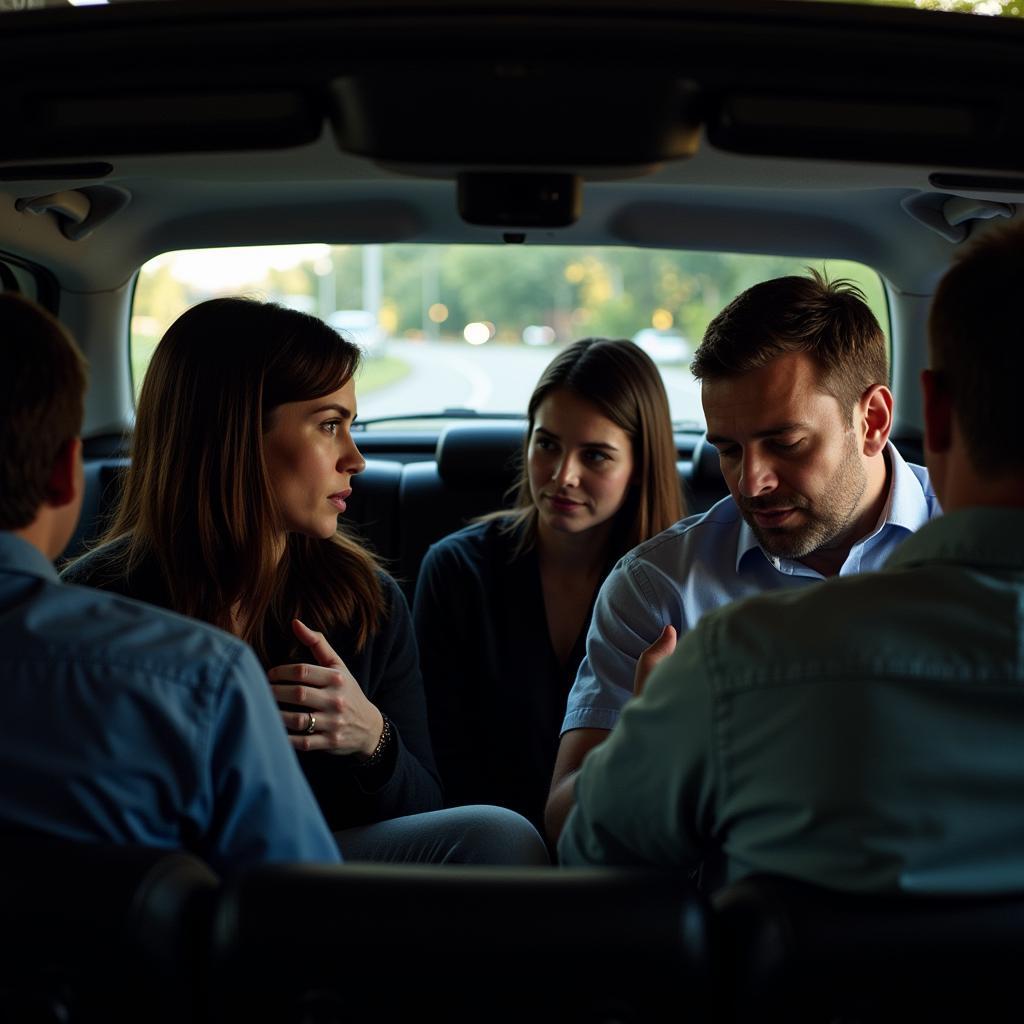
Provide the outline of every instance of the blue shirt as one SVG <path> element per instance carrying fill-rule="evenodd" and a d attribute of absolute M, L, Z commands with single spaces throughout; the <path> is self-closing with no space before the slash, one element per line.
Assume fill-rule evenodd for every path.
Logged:
<path fill-rule="evenodd" d="M 899 548 L 883 572 L 829 581 L 809 591 L 762 595 L 710 614 L 652 674 L 643 695 L 629 703 L 611 737 L 588 754 L 576 782 L 576 800 L 559 844 L 560 858 L 570 864 L 652 864 L 685 868 L 703 861 L 712 876 L 731 881 L 751 873 L 776 873 L 840 890 L 970 893 L 1020 891 L 1024 884 L 1024 509 L 978 508 L 957 511 L 926 525 Z"/>
<path fill-rule="evenodd" d="M 0 778 L 0 829 L 46 833 L 76 841 L 104 841 L 189 849 L 221 871 L 269 861 L 338 862 L 339 854 L 288 741 L 266 677 L 248 646 L 212 627 L 108 593 L 61 583 L 43 553 L 10 532 L 0 532 Z"/>
<path fill-rule="evenodd" d="M 587 652 L 569 696 L 561 733 L 580 728 L 612 729 L 632 692 L 636 662 L 645 649 L 656 640 L 666 624 L 674 625 L 680 639 L 709 611 L 744 597 L 772 590 L 800 588 L 825 578 L 799 561 L 776 557 L 763 550 L 731 497 L 726 497 L 702 514 L 686 518 L 629 552 L 615 567 L 599 593 L 587 641 Z M 887 448 L 891 468 L 889 496 L 874 531 L 853 545 L 838 575 L 845 576 L 881 568 L 898 545 L 941 511 L 924 468 L 907 464 L 891 444 Z"/>

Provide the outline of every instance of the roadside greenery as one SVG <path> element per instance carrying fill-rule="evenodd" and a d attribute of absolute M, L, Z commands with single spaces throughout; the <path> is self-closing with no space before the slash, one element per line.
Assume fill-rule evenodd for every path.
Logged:
<path fill-rule="evenodd" d="M 1024 2 L 1020 0 L 831 0 L 836 2 L 860 3 L 881 6 L 906 7 L 920 10 L 961 13 L 1007 17 L 1021 17 L 1024 13 Z"/>
<path fill-rule="evenodd" d="M 680 333 L 696 345 L 710 321 L 731 299 L 756 282 L 788 274 L 804 274 L 810 266 L 832 279 L 848 278 L 860 287 L 887 332 L 888 318 L 882 283 L 875 271 L 854 262 L 741 254 L 599 247 L 525 246 L 455 246 L 393 245 L 376 247 L 315 245 L 213 250 L 166 254 L 144 267 L 138 279 L 132 322 L 132 372 L 137 386 L 159 336 L 186 307 L 216 295 L 241 294 L 280 302 L 326 318 L 336 310 L 374 309 L 385 337 L 468 341 L 467 325 L 475 324 L 483 340 L 504 344 L 566 342 L 585 336 L 630 337 L 648 327 Z M 371 373 L 382 381 L 400 371 L 383 360 Z"/>
<path fill-rule="evenodd" d="M 393 356 L 383 356 L 364 360 L 359 370 L 357 380 L 358 391 L 363 396 L 385 388 L 396 383 L 408 375 L 411 371 L 409 364 L 403 360 Z"/>
<path fill-rule="evenodd" d="M 466 324 L 482 321 L 493 325 L 497 341 L 519 341 L 527 325 L 549 326 L 561 342 L 587 335 L 629 337 L 645 327 L 672 328 L 698 342 L 711 318 L 730 300 L 755 282 L 782 275 L 803 273 L 812 266 L 832 278 L 850 278 L 862 288 L 884 327 L 889 326 L 881 281 L 872 270 L 856 263 L 733 254 L 603 248 L 495 246 L 430 247 L 398 245 L 384 249 L 381 321 L 394 336 L 427 337 L 460 337 Z M 338 306 L 358 307 L 362 293 L 362 258 L 356 246 L 332 250 Z"/>

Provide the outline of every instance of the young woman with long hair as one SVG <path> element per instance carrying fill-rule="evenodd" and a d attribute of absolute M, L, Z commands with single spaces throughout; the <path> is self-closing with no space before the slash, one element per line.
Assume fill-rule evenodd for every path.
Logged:
<path fill-rule="evenodd" d="M 496 512 L 440 541 L 429 550 L 418 577 L 414 608 L 434 746 L 449 804 L 491 802 L 514 809 L 540 826 L 568 693 L 583 655 L 593 604 L 602 580 L 618 558 L 684 515 L 669 406 L 660 373 L 650 358 L 633 342 L 586 338 L 568 347 L 546 368 L 529 401 L 522 467 L 512 510 Z"/>
<path fill-rule="evenodd" d="M 441 791 L 432 755 L 416 649 L 407 605 L 396 584 L 337 523 L 357 474 L 366 466 L 350 432 L 357 411 L 354 376 L 360 361 L 359 349 L 317 318 L 275 305 L 235 297 L 202 302 L 177 318 L 157 347 L 139 395 L 130 466 L 115 516 L 100 545 L 64 570 L 67 581 L 111 589 L 214 624 L 248 641 L 264 664 L 293 747 L 331 828 L 350 832 L 357 856 L 369 849 L 373 858 L 404 859 L 402 829 L 388 820 L 414 814 L 412 833 L 431 845 L 430 827 L 443 822 L 421 813 L 441 807 Z M 365 829 L 388 819 L 383 849 L 379 834 Z M 343 853 L 354 853 L 339 835 Z"/>

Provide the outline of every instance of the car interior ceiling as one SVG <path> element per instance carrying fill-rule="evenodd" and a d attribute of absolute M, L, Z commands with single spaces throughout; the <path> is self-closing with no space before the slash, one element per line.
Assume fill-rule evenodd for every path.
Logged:
<path fill-rule="evenodd" d="M 85 425 L 87 502 L 70 554 L 97 533 L 118 492 L 133 415 L 133 385 L 125 349 L 138 267 L 159 253 L 186 248 L 295 242 L 520 244 L 533 245 L 624 245 L 855 259 L 878 270 L 885 281 L 892 327 L 897 442 L 907 456 L 920 460 L 919 369 L 924 365 L 926 313 L 936 282 L 974 222 L 1001 216 L 1024 198 L 1024 105 L 1020 98 L 1024 24 L 937 17 L 924 24 L 911 11 L 814 3 L 772 4 L 743 0 L 681 4 L 663 0 L 637 0 L 627 8 L 606 0 L 401 2 L 254 4 L 243 22 L 230 2 L 113 5 L 92 23 L 49 9 L 20 13 L 0 35 L 0 81 L 5 127 L 0 136 L 0 262 L 41 268 L 38 297 L 71 328 L 92 364 Z M 359 436 L 369 464 L 352 495 L 349 517 L 409 591 L 428 544 L 502 502 L 513 478 L 524 424 L 512 421 Z M 700 967 L 693 1017 L 699 1020 L 713 979 L 703 959 L 712 907 L 689 903 L 672 887 L 654 894 L 678 919 L 647 947 L 659 971 L 676 956 L 686 914 L 688 953 Z M 496 987 L 523 983 L 498 969 L 504 951 L 526 956 L 527 913 L 546 892 L 512 907 L 477 874 L 478 898 L 493 912 L 479 942 L 495 961 L 481 973 Z M 703 510 L 726 491 L 713 452 L 695 430 L 677 432 L 678 470 L 692 510 Z M 226 958 L 228 980 L 259 962 L 270 987 L 284 911 L 243 936 L 253 945 L 242 967 Z M 373 914 L 410 914 L 407 880 L 380 877 Z M 579 209 L 546 208 L 540 197 L 552 173 L 577 178 Z M 422 936 L 429 965 L 467 944 L 437 912 L 437 933 Z M 237 888 L 224 896 L 217 941 L 239 926 L 248 893 Z M 608 922 L 636 923 L 636 884 L 613 897 Z M 486 187 L 499 172 L 520 198 L 514 223 Z M 271 874 L 260 883 L 291 908 L 307 889 Z M 745 966 L 756 980 L 764 977 L 760 934 Z M 872 939 L 849 955 L 870 979 Z M 568 914 L 552 929 L 551 943 L 586 938 L 563 930 Z M 340 1019 L 333 1007 L 317 1006 L 304 1019 Z M 957 956 L 936 957 L 954 978 Z M 0 962 L 22 964 L 11 950 Z"/>
<path fill-rule="evenodd" d="M 913 454 L 921 425 L 915 374 L 923 362 L 926 301 L 960 231 L 1011 202 L 1024 186 L 1012 173 L 1023 134 L 1006 84 L 1015 53 L 1004 44 L 1019 24 L 955 26 L 961 86 L 953 90 L 931 54 L 950 44 L 951 24 L 933 18 L 926 31 L 907 12 L 801 4 L 800 29 L 750 3 L 687 7 L 653 2 L 623 11 L 608 3 L 492 8 L 466 3 L 427 10 L 416 4 L 258 8 L 242 28 L 218 5 L 117 6 L 85 47 L 59 11 L 32 11 L 0 72 L 10 118 L 0 149 L 0 184 L 11 201 L 0 210 L 0 237 L 17 238 L 20 257 L 50 269 L 61 285 L 45 294 L 79 338 L 94 367 L 84 433 L 91 462 L 89 509 L 81 535 L 94 534 L 133 414 L 132 384 L 122 349 L 137 267 L 160 252 L 187 247 L 324 239 L 333 243 L 410 241 L 507 244 L 510 215 L 528 244 L 613 244 L 827 256 L 860 260 L 883 274 L 898 345 L 892 352 L 898 440 Z M 364 476 L 365 530 L 406 574 L 419 563 L 392 544 L 394 470 Z M 698 507 L 721 491 L 720 480 L 693 480 L 695 437 L 679 436 L 680 473 Z M 449 487 L 456 523 L 494 503 L 506 479 L 464 501 Z M 551 174 L 559 174 L 577 201 L 564 211 L 545 208 L 539 198 Z M 411 458 L 406 442 L 366 435 L 363 446 L 371 459 Z M 436 431 L 416 440 L 437 486 Z M 561 53 L 586 38 L 585 56 L 566 64 Z M 630 68 L 630 74 L 606 75 L 609 65 Z M 147 60 L 126 62 L 143 47 Z"/>
<path fill-rule="evenodd" d="M 38 27 L 0 72 L 10 105 L 33 114 L 15 118 L 0 148 L 3 189 L 15 201 L 0 212 L 0 234 L 17 235 L 22 255 L 51 268 L 61 278 L 60 314 L 76 332 L 95 367 L 84 432 L 91 463 L 88 512 L 71 551 L 97 530 L 132 415 L 132 384 L 120 350 L 138 266 L 160 252 L 186 247 L 301 241 L 328 236 L 331 243 L 419 241 L 506 244 L 508 211 L 474 187 L 503 172 L 498 195 L 520 185 L 518 221 L 527 244 L 608 244 L 826 255 L 863 261 L 883 274 L 899 345 L 893 352 L 894 389 L 899 397 L 895 435 L 911 454 L 918 446 L 920 414 L 916 386 L 927 297 L 952 248 L 942 208 L 954 197 L 983 209 L 1010 199 L 1017 182 L 963 173 L 957 192 L 938 191 L 930 180 L 950 166 L 1000 169 L 1020 144 L 1004 97 L 997 35 L 981 25 L 957 44 L 965 68 L 975 69 L 971 117 L 938 88 L 939 72 L 919 53 L 944 42 L 945 24 L 906 53 L 909 24 L 899 11 L 860 12 L 811 5 L 798 42 L 750 3 L 686 12 L 651 3 L 626 15 L 603 5 L 530 12 L 547 26 L 538 42 L 528 21 L 465 4 L 424 18 L 416 6 L 394 8 L 385 27 L 380 11 L 312 5 L 287 13 L 267 11 L 246 24 L 246 47 L 231 46 L 232 61 L 207 59 L 239 29 L 212 7 L 200 16 L 118 8 L 89 56 L 89 91 L 78 88 L 84 55 L 39 12 Z M 409 490 L 377 459 L 410 459 L 407 440 L 367 434 L 360 440 L 372 463 L 357 490 L 352 518 L 405 580 L 412 580 L 425 544 L 501 499 L 510 478 L 509 450 L 501 453 L 502 479 L 469 493 L 445 484 L 432 450 L 439 437 L 427 431 L 425 453 L 446 511 L 403 551 L 395 524 L 408 522 L 396 496 Z M 679 436 L 680 473 L 697 510 L 725 492 L 718 474 L 693 480 L 695 437 Z M 580 209 L 554 212 L 536 201 L 547 177 L 569 166 Z M 557 57 L 584 24 L 588 57 L 568 66 Z M 45 42 L 53 68 L 42 85 L 28 70 Z M 850 100 L 867 64 L 877 69 L 870 99 Z M 642 73 L 608 76 L 601 68 L 628 60 L 642 54 Z M 127 69 L 117 55 L 144 42 L 148 59 Z M 193 54 L 186 83 L 180 56 L 186 44 Z M 458 20 L 458 38 L 448 33 L 448 17 Z M 326 47 L 341 32 L 349 45 Z"/>

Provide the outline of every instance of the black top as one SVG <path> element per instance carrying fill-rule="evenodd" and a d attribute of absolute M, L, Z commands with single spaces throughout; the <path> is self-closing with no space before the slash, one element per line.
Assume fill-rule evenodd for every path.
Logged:
<path fill-rule="evenodd" d="M 331 829 L 336 830 L 441 807 L 441 790 L 432 754 L 415 639 L 406 600 L 390 576 L 380 574 L 387 608 L 381 626 L 360 653 L 354 653 L 352 637 L 337 633 L 327 638 L 368 697 L 392 722 L 393 741 L 384 762 L 369 768 L 360 768 L 357 758 L 323 752 L 299 753 L 299 761 Z M 166 586 L 154 560 L 145 563 L 129 577 L 121 575 L 118 561 L 112 557 L 122 551 L 127 540 L 119 540 L 95 550 L 68 566 L 61 575 L 66 582 L 108 590 L 166 608 L 170 607 Z M 282 649 L 291 648 L 294 640 L 283 637 Z M 300 655 L 294 661 L 313 661 Z"/>
<path fill-rule="evenodd" d="M 414 618 L 420 649 L 431 731 L 448 804 L 493 803 L 518 811 L 541 828 L 567 697 L 583 655 L 590 614 L 565 664 L 559 663 L 550 641 L 537 556 L 533 550 L 517 560 L 511 558 L 516 538 L 500 532 L 500 521 L 493 520 L 454 532 L 430 548 L 420 570 L 414 601 Z"/>

